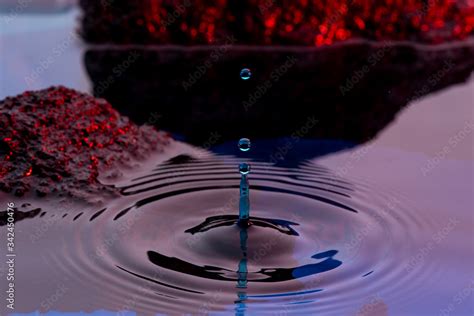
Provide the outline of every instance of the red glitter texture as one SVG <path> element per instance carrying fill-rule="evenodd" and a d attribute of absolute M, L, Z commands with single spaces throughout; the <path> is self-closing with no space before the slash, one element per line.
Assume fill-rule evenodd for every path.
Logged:
<path fill-rule="evenodd" d="M 474 4 L 472 0 L 305 0 L 145 0 L 138 1 L 117 0 L 111 5 L 104 1 L 88 0 L 80 0 L 83 11 L 83 36 L 88 41 L 98 43 L 137 44 L 181 44 L 185 45 L 206 44 L 215 44 L 230 36 L 236 37 L 238 44 L 263 45 L 299 45 L 310 46 L 328 45 L 353 38 L 361 38 L 375 40 L 408 40 L 435 44 L 450 40 L 463 39 L 474 33 Z"/>
<path fill-rule="evenodd" d="M 106 171 L 119 176 L 118 166 L 131 166 L 134 161 L 146 158 L 153 151 L 160 151 L 170 140 L 168 135 L 157 131 L 151 126 L 137 126 L 114 110 L 110 104 L 102 99 L 96 99 L 86 94 L 62 87 L 54 87 L 44 90 L 29 92 L 0 101 L 0 161 L 0 190 L 21 196 L 32 189 L 37 195 L 42 196 L 52 192 L 61 195 L 84 197 L 98 192 L 114 194 L 113 186 L 102 185 L 98 179 L 99 172 Z"/>

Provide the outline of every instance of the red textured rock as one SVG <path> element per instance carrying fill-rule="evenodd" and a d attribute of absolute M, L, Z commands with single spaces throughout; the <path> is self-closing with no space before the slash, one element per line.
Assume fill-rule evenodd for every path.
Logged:
<path fill-rule="evenodd" d="M 162 150 L 170 140 L 169 136 L 149 126 L 138 126 L 119 114 L 107 101 L 64 87 L 53 87 L 39 91 L 29 91 L 17 96 L 4 99 L 0 103 L 0 190 L 20 196 L 31 190 L 41 197 L 51 192 L 70 196 L 85 197 L 93 193 L 113 194 L 115 190 L 112 186 L 102 184 L 98 179 L 99 173 L 106 170 L 117 173 L 119 166 L 131 166 L 134 161 L 146 158 L 152 152 Z"/>
<path fill-rule="evenodd" d="M 110 1 L 79 0 L 83 12 L 82 21 L 82 35 L 87 42 L 96 43 L 133 44 L 221 45 L 228 37 L 235 38 L 238 45 L 288 45 L 321 46 L 352 39 L 365 39 L 383 41 L 411 41 L 434 44 L 465 38 L 474 34 L 474 4 L 472 0 L 300 0 L 220 0 L 216 1 L 202 0 L 114 0 L 112 6 Z"/>

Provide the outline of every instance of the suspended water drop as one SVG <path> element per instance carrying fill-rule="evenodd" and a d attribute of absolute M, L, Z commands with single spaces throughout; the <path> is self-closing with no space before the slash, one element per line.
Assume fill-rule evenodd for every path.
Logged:
<path fill-rule="evenodd" d="M 239 166 L 239 170 L 242 175 L 247 175 L 250 171 L 250 165 L 246 163 L 241 163 Z"/>
<path fill-rule="evenodd" d="M 240 73 L 240 75 L 241 79 L 246 80 L 250 79 L 252 74 L 251 73 L 250 69 L 246 68 L 243 68 Z"/>
<path fill-rule="evenodd" d="M 238 146 L 241 151 L 246 151 L 250 150 L 251 144 L 250 140 L 247 138 L 241 138 L 239 141 Z"/>

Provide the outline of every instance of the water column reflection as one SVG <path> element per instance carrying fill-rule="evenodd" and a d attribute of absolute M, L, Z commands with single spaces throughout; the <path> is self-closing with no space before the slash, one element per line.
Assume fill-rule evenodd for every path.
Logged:
<path fill-rule="evenodd" d="M 234 303 L 236 304 L 235 311 L 235 315 L 245 315 L 246 307 L 245 302 L 247 298 L 247 294 L 245 290 L 247 287 L 247 272 L 248 274 L 247 265 L 247 248 L 248 232 L 247 227 L 243 227 L 240 231 L 240 246 L 242 253 L 242 259 L 239 261 L 237 273 L 238 278 L 236 288 L 240 289 L 237 293 L 238 298 Z"/>

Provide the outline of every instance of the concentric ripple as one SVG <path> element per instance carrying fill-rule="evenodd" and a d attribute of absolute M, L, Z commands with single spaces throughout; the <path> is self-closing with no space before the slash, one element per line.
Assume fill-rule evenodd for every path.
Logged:
<path fill-rule="evenodd" d="M 341 178 L 325 168 L 308 162 L 294 169 L 277 167 L 261 162 L 252 162 L 252 173 L 249 178 L 251 206 L 249 228 L 237 226 L 239 177 L 236 167 L 242 160 L 227 156 L 199 159 L 186 156 L 178 156 L 148 172 L 136 176 L 119 186 L 123 197 L 92 213 L 65 217 L 74 227 L 72 237 L 76 246 L 63 247 L 61 256 L 51 254 L 52 264 L 83 284 L 101 290 L 95 301 L 96 307 L 118 310 L 131 310 L 146 314 L 160 313 L 191 313 L 230 312 L 240 314 L 261 312 L 314 314 L 320 312 L 335 315 L 348 312 L 353 305 L 362 306 L 368 297 L 394 296 L 401 302 L 410 299 L 410 293 L 433 273 L 434 265 L 408 266 L 405 261 L 414 253 L 414 234 L 429 223 L 420 220 L 401 196 L 375 189 L 366 183 Z"/>

